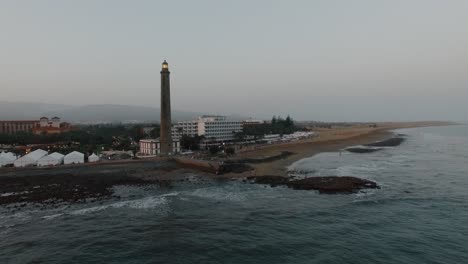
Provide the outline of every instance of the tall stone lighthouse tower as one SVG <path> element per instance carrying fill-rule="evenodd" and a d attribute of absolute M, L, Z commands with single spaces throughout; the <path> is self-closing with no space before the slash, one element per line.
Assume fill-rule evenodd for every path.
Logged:
<path fill-rule="evenodd" d="M 160 121 L 160 154 L 165 155 L 172 153 L 172 147 L 171 124 L 171 114 L 170 91 L 170 74 L 168 64 L 165 60 L 162 64 L 161 77 L 161 103 L 160 108 L 161 112 Z"/>

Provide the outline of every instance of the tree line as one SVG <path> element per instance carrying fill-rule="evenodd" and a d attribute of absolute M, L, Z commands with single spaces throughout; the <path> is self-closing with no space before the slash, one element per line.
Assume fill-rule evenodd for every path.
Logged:
<path fill-rule="evenodd" d="M 36 134 L 29 132 L 20 132 L 13 134 L 0 134 L 0 144 L 13 145 L 48 144 L 52 144 L 68 145 L 70 150 L 76 150 L 92 152 L 103 148 L 107 149 L 128 150 L 132 150 L 137 147 L 134 143 L 146 137 L 159 137 L 159 125 L 151 125 L 155 128 L 150 131 L 149 135 L 143 132 L 143 125 L 109 125 L 95 125 L 79 126 L 74 130 L 68 132 L 57 134 Z"/>
<path fill-rule="evenodd" d="M 270 123 L 248 125 L 244 125 L 243 132 L 237 133 L 235 135 L 236 140 L 244 140 L 246 136 L 253 136 L 255 139 L 263 137 L 264 135 L 275 134 L 279 134 L 281 135 L 295 133 L 298 129 L 295 124 L 294 120 L 288 115 L 285 119 L 280 116 L 273 116 Z"/>

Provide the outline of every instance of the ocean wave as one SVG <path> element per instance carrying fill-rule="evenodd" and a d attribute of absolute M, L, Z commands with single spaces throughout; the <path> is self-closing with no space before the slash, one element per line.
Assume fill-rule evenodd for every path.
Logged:
<path fill-rule="evenodd" d="M 47 220 L 51 220 L 59 217 L 64 215 L 64 213 L 57 213 L 59 214 L 48 215 L 41 217 L 42 219 Z"/>
<path fill-rule="evenodd" d="M 368 199 L 371 197 L 376 195 L 380 190 L 378 189 L 365 189 L 367 190 L 362 190 L 354 194 L 355 198 L 353 201 L 354 202 L 359 202 L 363 200 L 364 199 Z"/>
<path fill-rule="evenodd" d="M 19 212 L 9 215 L 0 215 L 0 221 L 3 220 L 17 219 L 18 220 L 29 220 L 31 217 L 31 212 Z"/>
<path fill-rule="evenodd" d="M 32 219 L 31 213 L 29 212 L 18 212 L 18 213 L 7 215 L 0 215 L 0 234 L 5 234 L 9 232 L 13 229 L 26 223 L 29 223 Z"/>
<path fill-rule="evenodd" d="M 353 165 L 346 165 L 336 168 L 337 175 L 340 176 L 350 176 L 357 175 L 361 176 L 361 174 L 371 174 L 379 171 L 382 170 L 381 166 L 375 163 L 367 163 L 369 164 Z"/>
<path fill-rule="evenodd" d="M 231 201 L 238 202 L 246 200 L 245 194 L 241 194 L 239 190 L 231 192 L 223 188 L 200 188 L 202 189 L 197 189 L 188 193 L 187 194 L 187 195 L 192 196 L 220 201 Z"/>
<path fill-rule="evenodd" d="M 179 195 L 181 193 L 177 192 L 172 192 L 174 193 L 170 193 L 161 195 L 161 197 L 174 197 Z"/>
<path fill-rule="evenodd" d="M 81 209 L 75 210 L 68 214 L 75 215 L 83 215 L 97 212 L 109 209 L 129 208 L 134 209 L 161 209 L 162 212 L 166 211 L 166 207 L 168 203 L 167 197 L 172 196 L 176 196 L 179 194 L 177 193 L 164 194 L 166 195 L 154 196 L 146 197 L 141 199 L 133 200 L 118 202 L 106 205 L 99 206 Z"/>

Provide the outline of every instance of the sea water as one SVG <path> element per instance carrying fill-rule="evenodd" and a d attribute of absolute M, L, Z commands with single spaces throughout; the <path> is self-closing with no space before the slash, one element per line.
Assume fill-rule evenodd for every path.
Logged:
<path fill-rule="evenodd" d="M 400 146 L 368 154 L 342 153 L 324 153 L 296 162 L 290 168 L 309 172 L 309 176 L 357 176 L 375 181 L 383 188 L 344 195 L 325 195 L 312 191 L 299 191 L 281 187 L 272 187 L 245 183 L 241 181 L 176 183 L 169 189 L 156 186 L 136 187 L 116 187 L 115 191 L 122 199 L 113 198 L 99 203 L 67 205 L 53 209 L 45 209 L 29 206 L 15 212 L 0 208 L 0 263 L 394 263 L 468 263 L 468 125 L 397 130 L 406 135 L 407 140 Z"/>

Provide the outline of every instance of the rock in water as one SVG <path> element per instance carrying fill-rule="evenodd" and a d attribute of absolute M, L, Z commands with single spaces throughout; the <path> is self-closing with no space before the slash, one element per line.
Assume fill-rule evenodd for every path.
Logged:
<path fill-rule="evenodd" d="M 364 146 L 373 147 L 392 147 L 401 145 L 405 140 L 405 138 L 401 137 L 394 137 L 396 138 L 392 138 L 385 140 L 373 143 L 367 144 Z"/>
<path fill-rule="evenodd" d="M 351 193 L 361 190 L 359 189 L 369 188 L 374 189 L 379 188 L 376 183 L 368 180 L 347 176 L 342 177 L 312 177 L 294 181 L 287 183 L 288 187 L 298 190 L 317 190 L 321 193 L 335 194 L 336 193 Z"/>
<path fill-rule="evenodd" d="M 382 148 L 363 147 L 362 147 L 349 147 L 351 148 L 346 148 L 346 151 L 353 153 L 370 153 L 382 150 Z"/>
<path fill-rule="evenodd" d="M 290 180 L 289 178 L 281 176 L 253 176 L 248 178 L 249 180 L 253 180 L 255 182 L 253 183 L 262 184 L 268 184 L 273 187 L 275 187 L 279 185 L 286 185 Z"/>
<path fill-rule="evenodd" d="M 247 178 L 257 184 L 268 184 L 273 187 L 280 185 L 283 185 L 296 190 L 316 190 L 322 193 L 330 194 L 345 193 L 353 193 L 365 188 L 373 189 L 380 188 L 375 182 L 368 180 L 349 176 L 337 177 L 339 176 L 316 177 L 311 177 L 303 179 L 295 180 L 286 177 L 278 176 L 255 176 Z"/>

